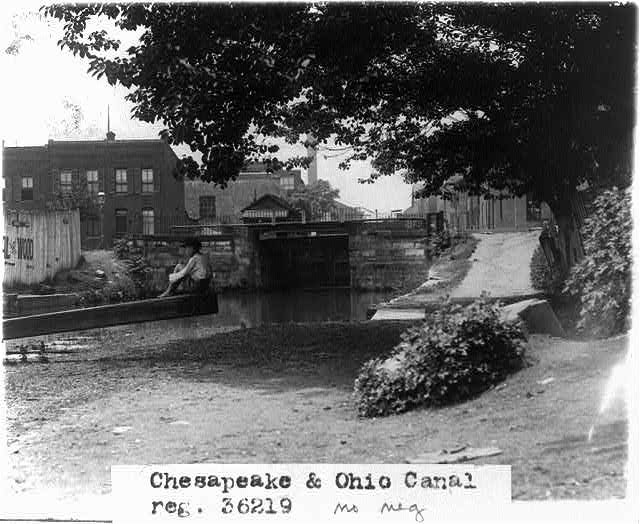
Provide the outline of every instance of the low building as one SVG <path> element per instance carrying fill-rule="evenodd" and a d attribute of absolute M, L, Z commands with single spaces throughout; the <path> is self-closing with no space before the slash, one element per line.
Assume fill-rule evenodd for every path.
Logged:
<path fill-rule="evenodd" d="M 277 196 L 270 194 L 266 194 L 250 204 L 241 211 L 243 224 L 288 222 L 301 220 L 300 212 L 292 206 L 285 200 Z"/>
<path fill-rule="evenodd" d="M 480 230 L 514 230 L 527 229 L 534 222 L 538 221 L 539 217 L 533 216 L 526 195 L 515 196 L 506 191 L 491 190 L 482 195 L 472 193 L 459 187 L 459 177 L 452 177 L 443 187 L 440 195 L 433 195 L 423 198 L 415 198 L 411 207 L 404 211 L 404 216 L 419 215 L 425 215 L 429 213 L 443 212 L 448 227 L 453 231 Z"/>
<path fill-rule="evenodd" d="M 152 235 L 166 229 L 167 224 L 174 221 L 174 217 L 185 217 L 184 183 L 173 176 L 177 157 L 169 145 L 161 139 L 139 140 L 116 140 L 114 133 L 108 131 L 106 140 L 58 141 L 51 140 L 42 147 L 3 147 L 3 174 L 5 185 L 2 199 L 6 209 L 80 208 L 81 240 L 84 250 L 111 246 L 114 238 L 132 233 Z"/>
<path fill-rule="evenodd" d="M 240 173 L 237 179 L 229 182 L 226 188 L 221 188 L 211 183 L 199 181 L 185 181 L 185 208 L 190 219 L 205 223 L 241 223 L 243 209 L 267 194 L 284 198 L 294 190 L 304 185 L 300 170 L 285 170 L 269 173 L 264 164 L 254 163 L 246 166 Z"/>

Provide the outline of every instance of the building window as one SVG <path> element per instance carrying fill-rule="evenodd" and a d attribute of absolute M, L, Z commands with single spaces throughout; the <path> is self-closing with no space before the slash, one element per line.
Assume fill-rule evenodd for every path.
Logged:
<path fill-rule="evenodd" d="M 23 176 L 22 179 L 21 196 L 21 200 L 33 200 L 33 177 L 29 176 Z"/>
<path fill-rule="evenodd" d="M 201 196 L 199 199 L 200 218 L 216 218 L 216 203 L 215 196 Z"/>
<path fill-rule="evenodd" d="M 152 193 L 154 190 L 154 176 L 153 169 L 142 169 L 141 173 L 142 179 L 142 193 Z"/>
<path fill-rule="evenodd" d="M 98 172 L 97 170 L 87 170 L 86 173 L 87 190 L 90 195 L 97 195 L 99 191 Z"/>
<path fill-rule="evenodd" d="M 289 175 L 290 176 L 281 176 L 280 179 L 280 183 L 281 187 L 285 190 L 291 190 L 295 189 L 294 177 Z"/>
<path fill-rule="evenodd" d="M 70 195 L 72 192 L 72 171 L 60 171 L 60 193 L 63 195 Z"/>
<path fill-rule="evenodd" d="M 128 193 L 127 174 L 127 169 L 116 169 L 115 176 L 115 193 Z"/>
<path fill-rule="evenodd" d="M 116 209 L 115 214 L 115 230 L 116 234 L 123 234 L 127 232 L 127 225 L 128 211 L 125 209 Z"/>
<path fill-rule="evenodd" d="M 99 217 L 95 216 L 89 216 L 85 218 L 86 229 L 86 233 L 87 237 L 98 237 L 101 235 L 100 226 L 101 226 Z"/>
<path fill-rule="evenodd" d="M 142 209 L 143 225 L 143 235 L 154 235 L 154 210 L 150 208 Z"/>

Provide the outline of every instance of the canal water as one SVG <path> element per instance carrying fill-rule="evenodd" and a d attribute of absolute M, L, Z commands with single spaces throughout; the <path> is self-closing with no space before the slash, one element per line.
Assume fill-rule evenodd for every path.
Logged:
<path fill-rule="evenodd" d="M 371 306 L 390 299 L 395 295 L 390 291 L 384 292 L 358 291 L 347 288 L 327 288 L 323 289 L 304 290 L 298 289 L 263 292 L 223 292 L 218 295 L 219 311 L 216 322 L 222 325 L 242 325 L 249 327 L 272 323 L 338 321 L 362 321 L 367 319 L 367 309 Z"/>
<path fill-rule="evenodd" d="M 22 361 L 39 362 L 43 359 L 39 348 L 44 347 L 47 362 L 60 361 L 74 361 L 80 358 L 89 360 L 127 353 L 130 343 L 144 340 L 169 342 L 175 340 L 206 337 L 244 327 L 249 328 L 267 324 L 337 321 L 366 321 L 368 307 L 390 299 L 398 293 L 391 292 L 369 292 L 355 291 L 348 288 L 328 288 L 324 289 L 259 292 L 223 292 L 218 295 L 219 313 L 215 315 L 205 315 L 123 325 L 85 331 L 53 334 L 27 339 L 8 341 L 5 362 L 16 363 Z M 28 355 L 20 355 L 21 349 L 27 348 Z"/>

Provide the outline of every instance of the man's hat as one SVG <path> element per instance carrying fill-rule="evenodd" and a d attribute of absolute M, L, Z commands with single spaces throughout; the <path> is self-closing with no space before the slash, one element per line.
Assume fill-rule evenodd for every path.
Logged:
<path fill-rule="evenodd" d="M 190 237 L 192 238 L 188 238 L 183 241 L 183 246 L 188 247 L 188 246 L 192 247 L 195 251 L 199 251 L 201 247 L 201 243 L 200 240 L 194 237 Z"/>

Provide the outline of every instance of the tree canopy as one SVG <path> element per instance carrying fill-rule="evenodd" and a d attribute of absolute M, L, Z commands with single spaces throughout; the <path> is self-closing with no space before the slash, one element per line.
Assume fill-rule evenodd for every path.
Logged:
<path fill-rule="evenodd" d="M 339 190 L 333 188 L 327 180 L 318 180 L 317 182 L 297 188 L 288 195 L 287 200 L 295 207 L 304 211 L 307 219 L 320 219 L 336 208 L 336 200 L 339 196 Z"/>
<path fill-rule="evenodd" d="M 449 176 L 462 173 L 468 186 L 479 190 L 488 185 L 532 194 L 561 212 L 569 196 L 580 182 L 622 184 L 630 176 L 634 109 L 636 9 L 634 5 L 586 4 L 443 4 L 405 3 L 155 4 L 122 4 L 55 5 L 44 8 L 46 14 L 65 22 L 60 46 L 88 59 L 90 73 L 129 87 L 134 116 L 147 122 L 164 121 L 166 138 L 173 144 L 185 143 L 203 155 L 200 165 L 190 158 L 183 159 L 179 172 L 223 185 L 236 176 L 245 162 L 256 160 L 271 162 L 277 168 L 276 147 L 268 138 L 299 142 L 310 133 L 321 143 L 330 140 L 345 151 L 344 168 L 353 160 L 372 159 L 373 177 L 401 172 L 409 183 L 421 182 L 426 194 L 437 192 Z M 118 40 L 102 29 L 90 30 L 92 17 L 111 19 L 120 30 L 140 31 L 139 43 L 123 51 Z M 290 158 L 287 167 L 306 165 L 310 158 Z"/>

